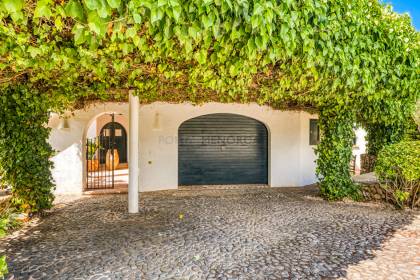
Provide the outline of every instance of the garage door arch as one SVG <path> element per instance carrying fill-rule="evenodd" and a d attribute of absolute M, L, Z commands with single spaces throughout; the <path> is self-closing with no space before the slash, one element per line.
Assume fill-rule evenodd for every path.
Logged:
<path fill-rule="evenodd" d="M 178 129 L 178 185 L 199 185 L 252 184 L 268 184 L 268 151 L 269 135 L 267 127 L 261 122 L 253 118 L 242 115 L 227 113 L 213 113 L 192 118 L 183 122 Z"/>

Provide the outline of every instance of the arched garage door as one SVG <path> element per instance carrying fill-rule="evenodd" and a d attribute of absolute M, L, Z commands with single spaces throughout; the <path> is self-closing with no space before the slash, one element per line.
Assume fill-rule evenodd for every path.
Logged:
<path fill-rule="evenodd" d="M 239 115 L 219 113 L 217 114 L 204 115 L 185 121 L 179 128 L 178 174 L 179 180 L 179 185 L 243 184 L 267 184 L 268 180 L 268 161 L 267 157 L 268 151 L 268 134 L 265 125 L 254 119 Z"/>

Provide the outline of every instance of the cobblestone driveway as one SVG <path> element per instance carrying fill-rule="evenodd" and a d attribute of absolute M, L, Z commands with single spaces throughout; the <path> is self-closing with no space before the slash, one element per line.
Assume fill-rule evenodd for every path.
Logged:
<path fill-rule="evenodd" d="M 374 262 L 383 245 L 388 243 L 394 232 L 412 223 L 415 215 L 376 205 L 356 203 L 329 203 L 319 199 L 313 189 L 268 189 L 247 190 L 210 190 L 162 192 L 143 194 L 141 200 L 141 213 L 137 215 L 126 215 L 127 202 L 126 195 L 112 195 L 83 198 L 67 205 L 59 205 L 39 223 L 12 236 L 1 245 L 9 257 L 10 279 L 203 279 L 317 279 L 349 277 L 347 270 L 360 279 L 374 279 L 366 262 Z M 420 267 L 419 248 L 412 244 L 397 244 L 396 256 L 411 250 L 411 256 L 403 260 L 410 265 L 401 271 L 392 271 L 404 279 L 414 279 Z M 413 241 L 419 241 L 419 232 L 415 228 Z M 359 271 L 356 266 L 360 265 L 367 267 Z M 398 262 L 398 258 L 390 261 Z"/>

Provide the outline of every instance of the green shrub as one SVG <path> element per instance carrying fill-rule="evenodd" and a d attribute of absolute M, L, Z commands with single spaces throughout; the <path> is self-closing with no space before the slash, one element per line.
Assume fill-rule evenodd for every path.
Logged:
<path fill-rule="evenodd" d="M 20 213 L 19 212 L 15 207 L 11 206 L 11 202 L 2 203 L 4 202 L 0 203 L 0 238 L 1 238 L 5 237 L 10 230 L 13 230 L 19 228 L 22 224 L 20 216 L 25 215 Z"/>
<path fill-rule="evenodd" d="M 9 230 L 15 228 L 17 228 L 18 224 L 18 223 L 13 217 L 13 213 L 16 209 L 12 207 L 9 199 L 5 199 L 7 200 L 0 200 L 0 240 L 4 237 L 5 237 Z M 4 279 L 4 278 L 8 272 L 7 264 L 5 255 L 0 255 L 0 279 Z"/>
<path fill-rule="evenodd" d="M 3 279 L 4 277 L 8 272 L 7 264 L 6 260 L 6 256 L 1 256 L 0 259 L 0 279 Z"/>
<path fill-rule="evenodd" d="M 403 141 L 399 143 L 390 145 L 382 149 L 378 156 L 375 168 L 375 171 L 382 186 L 387 192 L 389 200 L 394 203 L 397 207 L 402 208 L 405 206 L 410 206 L 411 208 L 418 207 L 420 203 L 420 141 Z"/>
<path fill-rule="evenodd" d="M 49 128 L 45 125 L 48 121 L 49 117 L 48 105 L 44 101 L 49 97 L 47 94 L 33 91 L 29 92 L 27 88 L 22 87 L 18 89 L 10 89 L 1 91 L 0 100 L 0 182 L 5 185 L 11 186 L 12 192 L 12 202 L 24 212 L 36 212 L 51 208 L 54 197 L 53 192 L 54 187 L 51 173 L 52 163 L 49 158 L 53 155 L 53 151 L 47 140 L 50 132 Z"/>

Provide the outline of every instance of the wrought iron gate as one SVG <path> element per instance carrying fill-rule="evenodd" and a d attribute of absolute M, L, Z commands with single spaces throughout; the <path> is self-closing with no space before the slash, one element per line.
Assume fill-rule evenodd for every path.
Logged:
<path fill-rule="evenodd" d="M 120 162 L 125 163 L 127 162 L 126 148 L 127 144 L 126 141 L 127 135 L 125 130 L 122 125 L 114 121 L 114 114 L 111 113 L 112 121 L 104 126 L 99 136 L 92 138 L 86 140 L 86 167 L 87 171 L 86 182 L 86 190 L 105 189 L 111 189 L 115 187 L 115 170 Z"/>
<path fill-rule="evenodd" d="M 87 161 L 87 178 L 86 187 L 88 190 L 99 189 L 110 189 L 114 188 L 114 171 L 115 169 L 113 160 L 115 155 L 111 137 L 106 138 L 99 135 L 98 137 L 87 139 L 86 147 Z M 113 147 L 107 151 L 102 151 L 105 146 Z M 106 139 L 110 142 L 105 143 Z"/>

